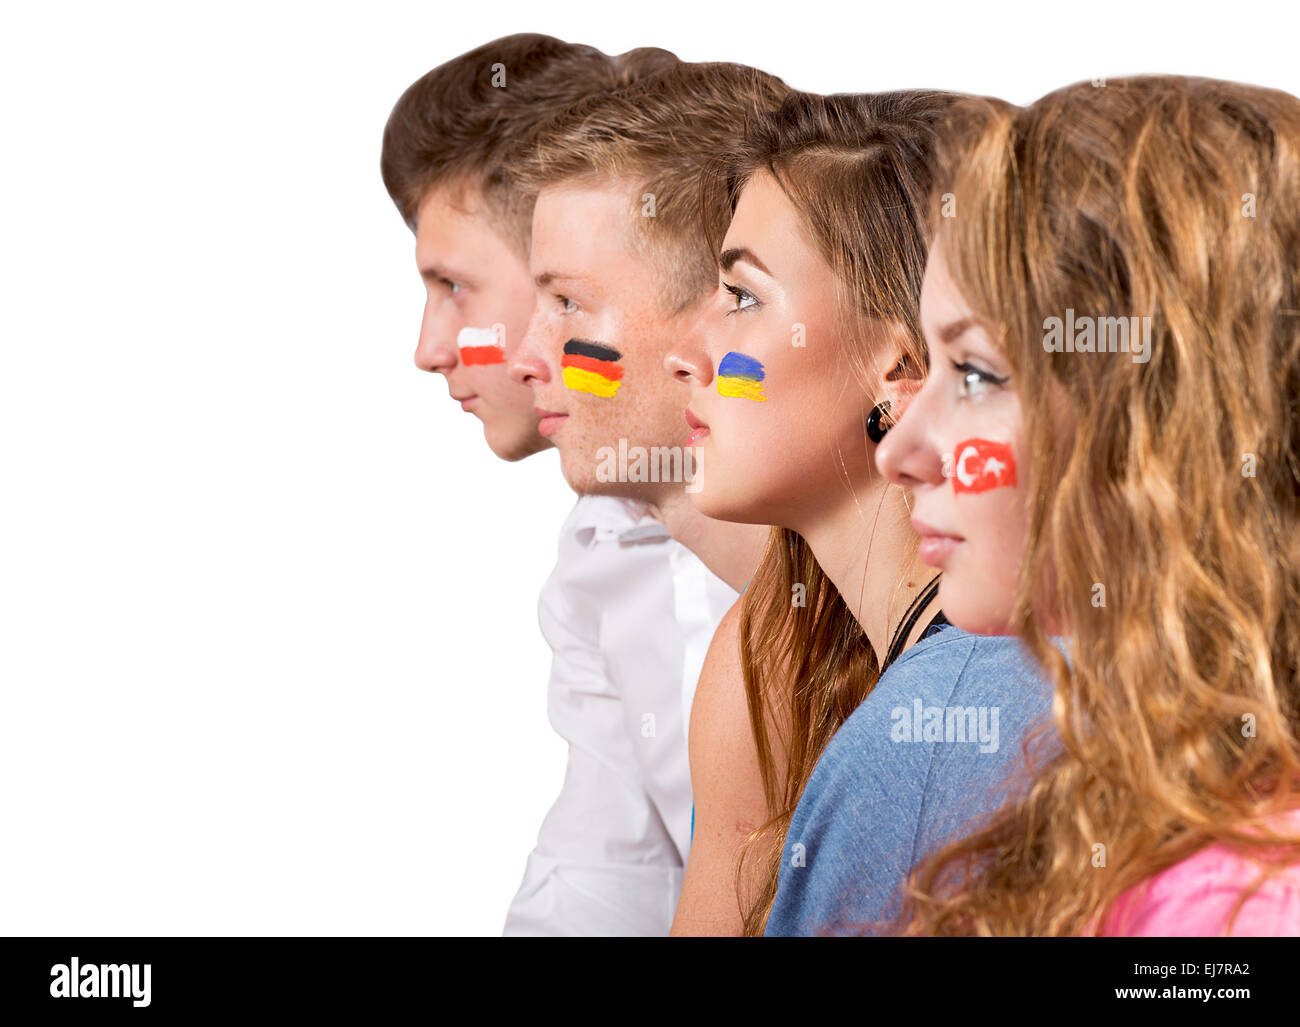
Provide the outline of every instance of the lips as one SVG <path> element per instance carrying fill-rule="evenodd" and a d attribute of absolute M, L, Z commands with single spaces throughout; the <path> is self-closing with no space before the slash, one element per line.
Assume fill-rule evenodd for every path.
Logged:
<path fill-rule="evenodd" d="M 694 416 L 689 407 L 685 412 L 685 418 L 688 425 L 691 429 L 686 442 L 687 446 L 693 446 L 698 444 L 704 440 L 709 434 L 709 430 L 708 426 Z"/>
<path fill-rule="evenodd" d="M 942 566 L 965 540 L 960 536 L 947 533 L 913 516 L 911 520 L 913 529 L 919 537 L 918 555 L 922 561 L 928 565 L 937 567 Z"/>
<path fill-rule="evenodd" d="M 479 398 L 476 394 L 472 394 L 464 396 L 459 396 L 451 394 L 452 399 L 460 403 L 463 411 L 469 411 L 471 403 Z"/>
<path fill-rule="evenodd" d="M 543 437 L 548 437 L 561 427 L 568 415 L 564 413 L 550 411 L 535 407 L 535 412 L 539 418 L 538 431 Z"/>

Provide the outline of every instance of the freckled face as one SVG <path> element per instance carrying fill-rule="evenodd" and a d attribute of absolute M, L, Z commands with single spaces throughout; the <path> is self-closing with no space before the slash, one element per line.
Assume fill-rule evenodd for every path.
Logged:
<path fill-rule="evenodd" d="M 416 258 L 426 290 L 426 300 L 414 362 L 421 369 L 445 375 L 451 397 L 482 422 L 486 441 L 497 457 L 516 461 L 551 445 L 539 433 L 530 390 L 511 380 L 504 362 L 489 343 L 499 343 L 506 358 L 523 337 L 535 298 L 526 261 L 496 228 L 473 190 L 452 194 L 447 188 L 435 188 L 417 210 Z M 472 349 L 461 350 L 460 343 L 471 343 Z"/>
<path fill-rule="evenodd" d="M 1027 529 L 1022 461 L 1024 454 L 1020 401 L 1006 360 L 953 283 L 940 245 L 930 253 L 922 289 L 921 321 L 931 359 L 928 377 L 878 449 L 876 459 L 883 475 L 914 492 L 913 525 L 921 537 L 921 559 L 943 570 L 940 598 L 945 614 L 954 625 L 977 634 L 1007 634 Z"/>
<path fill-rule="evenodd" d="M 663 272 L 643 253 L 635 233 L 635 219 L 641 216 L 635 189 L 625 183 L 603 182 L 596 185 L 567 185 L 543 189 L 534 211 L 531 268 L 537 286 L 536 303 L 526 337 L 509 365 L 514 378 L 532 386 L 535 405 L 543 413 L 542 428 L 559 450 L 566 479 L 580 493 L 638 494 L 637 484 L 599 482 L 596 472 L 601 447 L 617 449 L 622 438 L 632 447 L 684 446 L 688 429 L 682 415 L 687 389 L 665 376 L 661 367 L 668 347 L 695 320 L 696 310 L 673 316 L 661 306 Z"/>
<path fill-rule="evenodd" d="M 824 506 L 828 498 L 847 496 L 844 474 L 857 489 L 876 477 L 863 427 L 872 402 L 845 357 L 836 312 L 836 286 L 833 271 L 808 236 L 800 216 L 772 175 L 759 173 L 745 185 L 723 244 L 721 282 L 693 334 L 678 341 L 665 365 L 670 373 L 691 385 L 688 414 L 705 427 L 692 434 L 700 460 L 699 489 L 691 498 L 701 512 L 725 520 L 797 526 Z"/>

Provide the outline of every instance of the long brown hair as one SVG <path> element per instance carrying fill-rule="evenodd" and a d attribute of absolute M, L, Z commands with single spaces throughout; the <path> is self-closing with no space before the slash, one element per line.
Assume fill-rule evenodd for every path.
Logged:
<path fill-rule="evenodd" d="M 1012 627 L 1054 679 L 1055 719 L 1064 747 L 1026 792 L 995 814 L 986 828 L 925 860 L 914 876 L 902 917 L 910 934 L 1073 934 L 1094 932 L 1121 893 L 1214 841 L 1257 856 L 1269 849 L 1300 858 L 1300 839 L 1263 828 L 1269 816 L 1299 805 L 1297 727 L 1300 722 L 1300 123 L 1300 101 L 1286 93 L 1200 78 L 1142 77 L 1060 89 L 1023 110 L 985 101 L 962 104 L 934 188 L 956 204 L 955 217 L 936 217 L 935 247 L 942 247 L 957 287 L 1005 350 L 1020 399 L 1029 460 L 1027 536 Z M 1047 352 L 1047 318 L 1076 315 L 1151 318 L 1148 360 L 1133 352 Z M 1047 633 L 1053 624 L 1069 635 L 1059 650 Z"/>
<path fill-rule="evenodd" d="M 939 121 L 956 96 L 932 91 L 907 91 L 868 95 L 791 95 L 780 109 L 751 122 L 744 143 L 706 183 L 704 204 L 707 211 L 735 204 L 743 185 L 758 171 L 771 173 L 800 215 L 835 276 L 841 329 L 838 335 L 849 359 L 862 369 L 873 325 L 892 325 L 904 339 L 905 361 L 918 369 L 925 361 L 917 306 L 926 257 L 929 162 Z M 794 808 L 827 741 L 874 687 L 880 673 L 876 654 L 845 601 L 819 565 L 807 542 L 794 531 L 774 527 L 762 560 L 742 599 L 740 641 L 745 690 L 770 821 L 750 838 L 737 871 L 738 892 L 746 859 L 764 859 L 762 884 L 756 896 L 741 896 L 745 935 L 762 934 L 774 898 L 784 839 Z M 806 607 L 792 604 L 792 589 L 804 585 Z M 773 737 L 773 720 L 781 720 L 789 730 L 785 737 Z"/>

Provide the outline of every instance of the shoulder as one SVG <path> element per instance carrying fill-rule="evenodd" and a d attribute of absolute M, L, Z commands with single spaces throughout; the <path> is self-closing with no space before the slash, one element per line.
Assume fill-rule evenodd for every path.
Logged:
<path fill-rule="evenodd" d="M 661 544 L 672 540 L 662 525 L 632 502 L 608 496 L 585 496 L 578 499 L 559 531 L 556 566 L 542 588 L 542 608 L 552 608 L 557 616 L 600 620 L 616 596 L 624 606 L 639 591 L 653 591 L 646 579 L 657 574 L 666 580 L 673 546 Z M 636 578 L 639 590 L 630 589 L 630 578 Z M 657 602 L 666 585 L 654 593 Z"/>
<path fill-rule="evenodd" d="M 874 689 L 837 731 L 818 766 L 819 773 L 825 764 L 825 774 L 851 773 L 860 765 L 875 768 L 884 749 L 890 747 L 892 725 L 918 700 L 927 706 L 947 701 L 973 661 L 980 662 L 984 639 L 950 627 L 946 627 L 907 650 L 882 676 Z"/>
<path fill-rule="evenodd" d="M 1128 891 L 1116 902 L 1100 933 L 1107 936 L 1137 936 L 1152 937 L 1185 936 L 1300 936 L 1300 869 L 1283 870 L 1243 900 L 1263 871 L 1258 865 L 1223 853 L 1197 854 Z"/>
<path fill-rule="evenodd" d="M 999 744 L 1019 722 L 1012 716 L 998 720 L 995 709 L 1021 703 L 1021 695 L 1038 696 L 1036 710 L 1050 709 L 1050 691 L 1040 684 L 1017 639 L 975 635 L 947 626 L 912 646 L 881 678 L 874 689 L 835 734 L 818 763 L 792 818 L 780 886 L 769 929 L 771 933 L 810 933 L 837 920 L 872 922 L 896 912 L 900 884 L 916 861 L 918 845 L 924 848 L 984 808 L 986 784 L 1001 779 L 1013 747 Z M 816 874 L 798 871 L 801 859 L 811 868 L 816 860 Z"/>
<path fill-rule="evenodd" d="M 903 689 L 930 694 L 968 692 L 972 695 L 1002 693 L 1015 695 L 1022 686 L 1029 686 L 1031 694 L 1047 695 L 1048 691 L 1043 671 L 1017 636 L 975 635 L 952 626 L 945 626 L 933 635 L 913 645 L 887 670 L 874 693 L 886 694 Z"/>
<path fill-rule="evenodd" d="M 1018 739 L 1034 724 L 1047 721 L 1052 693 L 1017 639 L 997 636 L 976 636 L 949 626 L 913 646 L 895 663 L 833 737 L 808 784 L 796 815 L 802 823 L 825 822 L 828 830 L 853 835 L 890 823 L 910 840 L 923 825 L 925 835 L 950 828 L 953 818 L 963 818 L 990 802 L 983 792 L 1001 784 L 1019 752 Z"/>
<path fill-rule="evenodd" d="M 1110 910 L 1099 933 L 1114 936 L 1300 936 L 1300 863 L 1273 865 L 1219 842 L 1204 848 L 1125 892 Z M 1293 819 L 1290 828 L 1294 831 L 1300 823 Z"/>
<path fill-rule="evenodd" d="M 740 670 L 740 627 L 742 599 L 737 598 L 727 609 L 719 621 L 710 644 L 706 659 L 706 665 L 718 670 Z"/>
<path fill-rule="evenodd" d="M 738 599 L 729 608 L 718 623 L 706 655 L 692 706 L 690 731 L 691 747 L 707 753 L 725 739 L 729 746 L 748 740 L 752 746 L 740 646 L 740 613 L 742 601 Z"/>
<path fill-rule="evenodd" d="M 881 722 L 897 723 L 911 710 L 915 721 L 941 714 L 946 723 L 949 717 L 979 715 L 996 718 L 1004 735 L 1017 738 L 1038 725 L 1050 727 L 1053 690 L 1049 678 L 1018 637 L 975 635 L 949 625 L 912 646 L 886 673 L 845 727 L 854 724 L 853 730 L 878 729 Z"/>
<path fill-rule="evenodd" d="M 697 864 L 709 854 L 726 862 L 728 875 L 734 872 L 735 846 L 766 821 L 768 812 L 760 764 L 752 730 L 739 649 L 739 601 L 722 618 L 706 658 L 692 706 L 688 742 L 691 779 L 695 805 L 695 824 L 691 860 Z"/>

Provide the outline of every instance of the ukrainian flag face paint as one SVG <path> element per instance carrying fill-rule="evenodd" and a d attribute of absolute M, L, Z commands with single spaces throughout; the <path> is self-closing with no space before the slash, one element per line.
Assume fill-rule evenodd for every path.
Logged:
<path fill-rule="evenodd" d="M 719 363 L 717 371 L 717 389 L 720 396 L 764 401 L 768 399 L 764 389 L 765 371 L 762 363 L 752 357 L 736 352 L 728 352 Z"/>
<path fill-rule="evenodd" d="M 621 353 L 611 347 L 598 343 L 574 339 L 564 344 L 561 362 L 563 381 L 566 388 L 575 391 L 585 392 L 605 398 L 613 397 L 619 391 L 624 370 L 617 362 L 621 359 Z"/>

